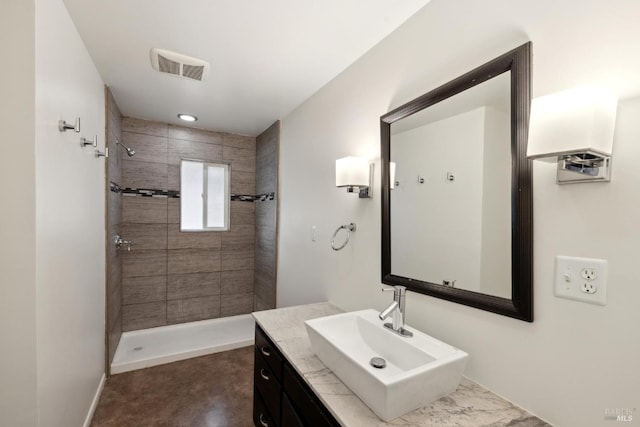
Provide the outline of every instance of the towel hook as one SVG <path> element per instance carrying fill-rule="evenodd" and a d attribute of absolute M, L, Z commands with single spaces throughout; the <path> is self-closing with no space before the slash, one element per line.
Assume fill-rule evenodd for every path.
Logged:
<path fill-rule="evenodd" d="M 81 132 L 80 131 L 80 117 L 77 117 L 74 125 L 69 124 L 64 120 L 59 120 L 58 123 L 58 130 L 61 132 L 65 132 L 68 130 L 73 130 L 77 133 Z"/>
<path fill-rule="evenodd" d="M 331 244 L 331 246 L 334 251 L 338 251 L 344 248 L 348 243 L 350 238 L 351 232 L 355 232 L 356 230 L 356 224 L 352 222 L 353 223 L 351 223 L 347 225 L 341 225 L 341 226 L 337 228 L 332 237 Z M 347 230 L 347 236 L 343 244 L 337 247 L 335 245 L 335 239 L 340 230 L 341 230 L 343 229 Z"/>

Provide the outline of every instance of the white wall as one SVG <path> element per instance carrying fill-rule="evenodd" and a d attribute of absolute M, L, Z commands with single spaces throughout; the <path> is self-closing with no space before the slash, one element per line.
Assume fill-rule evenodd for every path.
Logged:
<path fill-rule="evenodd" d="M 374 200 L 363 200 L 334 187 L 334 160 L 350 154 L 379 159 L 379 115 L 527 41 L 533 40 L 533 95 L 538 96 L 583 84 L 601 84 L 628 98 L 640 94 L 640 55 L 633 55 L 640 43 L 640 32 L 635 22 L 640 12 L 637 0 L 619 0 L 614 7 L 606 0 L 527 1 L 523 0 L 495 0 L 488 3 L 471 0 L 435 0 L 282 121 L 278 305 L 283 306 L 327 299 L 348 310 L 369 307 L 383 308 L 389 301 L 389 295 L 380 293 L 380 222 L 379 167 Z M 640 390 L 636 364 L 640 357 L 637 326 L 640 321 L 640 285 L 636 270 L 640 212 L 639 183 L 640 100 L 621 102 L 615 140 L 612 183 L 556 186 L 553 167 L 536 162 L 534 169 L 534 263 L 535 323 L 527 323 L 411 292 L 407 299 L 408 323 L 468 351 L 471 355 L 466 375 L 558 426 L 597 426 L 611 424 L 604 421 L 604 408 L 637 407 Z M 603 307 L 554 298 L 552 291 L 554 259 L 557 254 L 606 258 L 610 262 L 607 306 Z M 330 236 L 338 225 L 355 221 L 359 228 L 345 250 L 336 253 L 329 248 Z M 309 237 L 312 224 L 318 227 L 318 240 L 314 244 Z"/>
<path fill-rule="evenodd" d="M 0 213 L 0 309 L 0 426 L 32 426 L 36 424 L 36 336 L 35 300 L 36 286 L 35 263 L 35 111 L 34 103 L 35 95 L 35 59 L 34 54 L 35 36 L 34 1 L 18 0 L 3 0 L 0 18 L 0 37 L 5 55 L 17 66 L 3 67 L 0 76 L 0 115 L 2 122 L 0 129 L 0 182 L 4 183 Z"/>
<path fill-rule="evenodd" d="M 485 108 L 483 107 L 392 135 L 391 161 L 396 162 L 396 180 L 401 183 L 391 192 L 391 232 L 394 237 L 391 247 L 393 275 L 416 278 L 434 283 L 456 280 L 455 287 L 478 291 L 480 283 L 482 230 L 483 180 L 477 178 L 483 176 Z M 446 176 L 449 172 L 455 175 L 455 181 L 449 181 Z M 418 182 L 418 175 L 424 179 L 423 183 Z"/>
<path fill-rule="evenodd" d="M 104 85 L 61 0 L 36 0 L 36 183 L 38 378 L 38 412 L 41 426 L 79 426 L 84 422 L 104 371 L 105 293 L 105 158 L 95 159 L 93 147 L 80 148 L 79 141 L 81 135 L 91 140 L 97 133 L 100 151 L 105 149 Z M 61 119 L 73 122 L 76 116 L 81 116 L 82 132 L 58 132 L 57 121 Z"/>
<path fill-rule="evenodd" d="M 105 260 L 104 213 L 104 161 L 93 158 L 93 149 L 79 147 L 80 135 L 90 138 L 97 133 L 103 148 L 104 140 L 104 93 L 103 84 L 71 21 L 61 0 L 40 0 L 29 2 L 20 0 L 4 4 L 0 30 L 2 40 L 12 40 L 3 45 L 15 66 L 5 67 L 0 82 L 0 112 L 6 121 L 0 128 L 3 149 L 0 171 L 5 202 L 0 210 L 2 237 L 0 245 L 0 270 L 3 276 L 0 291 L 0 325 L 2 348 L 0 354 L 0 426 L 79 426 L 85 422 L 104 372 L 104 266 Z M 82 134 L 57 131 L 58 118 L 73 121 L 77 115 L 82 117 Z"/>

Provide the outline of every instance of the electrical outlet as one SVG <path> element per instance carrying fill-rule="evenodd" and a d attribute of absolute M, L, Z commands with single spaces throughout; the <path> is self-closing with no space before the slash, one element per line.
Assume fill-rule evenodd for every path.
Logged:
<path fill-rule="evenodd" d="M 595 280 L 597 277 L 597 269 L 595 268 L 583 268 L 581 271 L 581 277 L 586 280 L 591 281 Z"/>
<path fill-rule="evenodd" d="M 581 258 L 562 256 L 556 256 L 554 291 L 555 296 L 600 305 L 606 305 L 606 284 L 608 261 L 600 259 Z"/>

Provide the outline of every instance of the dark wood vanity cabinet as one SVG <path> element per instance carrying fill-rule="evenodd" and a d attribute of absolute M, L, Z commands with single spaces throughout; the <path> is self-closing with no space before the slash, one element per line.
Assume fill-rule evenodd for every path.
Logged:
<path fill-rule="evenodd" d="M 254 394 L 253 420 L 256 427 L 327 427 L 340 425 L 319 400 L 304 381 L 283 356 L 260 327 L 256 325 L 255 336 Z"/>

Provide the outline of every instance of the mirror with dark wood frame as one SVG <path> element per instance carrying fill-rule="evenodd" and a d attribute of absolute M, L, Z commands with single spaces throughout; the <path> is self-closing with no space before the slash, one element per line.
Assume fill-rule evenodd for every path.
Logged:
<path fill-rule="evenodd" d="M 531 160 L 526 159 L 526 151 L 531 91 L 531 46 L 529 42 L 381 116 L 382 190 L 382 282 L 389 285 L 402 285 L 413 291 L 522 320 L 533 322 L 532 273 L 532 205 Z M 439 163 L 455 164 L 461 174 L 447 172 L 446 181 L 455 182 L 456 187 L 418 176 L 408 171 L 411 166 L 433 171 Z M 405 182 L 391 177 L 392 163 L 394 176 L 399 169 L 410 175 L 413 185 L 410 192 Z M 472 153 L 480 153 L 479 163 L 484 161 L 484 176 L 475 176 L 477 169 L 482 175 L 482 166 L 474 168 Z M 458 224 L 446 224 L 457 220 L 444 209 L 434 209 L 440 205 L 459 211 Z M 467 233 L 470 225 L 459 219 L 466 217 L 475 219 L 477 233 Z M 495 117 L 504 117 L 504 125 L 497 122 Z M 478 123 L 477 128 L 470 125 L 469 119 Z M 490 136 L 488 128 L 499 129 Z M 472 159 L 466 163 L 460 160 L 465 156 Z M 446 199 L 451 192 L 458 199 Z M 483 240 L 472 237 L 483 234 Z M 465 250 L 477 256 L 465 255 Z M 456 284 L 455 278 L 463 279 Z"/>

